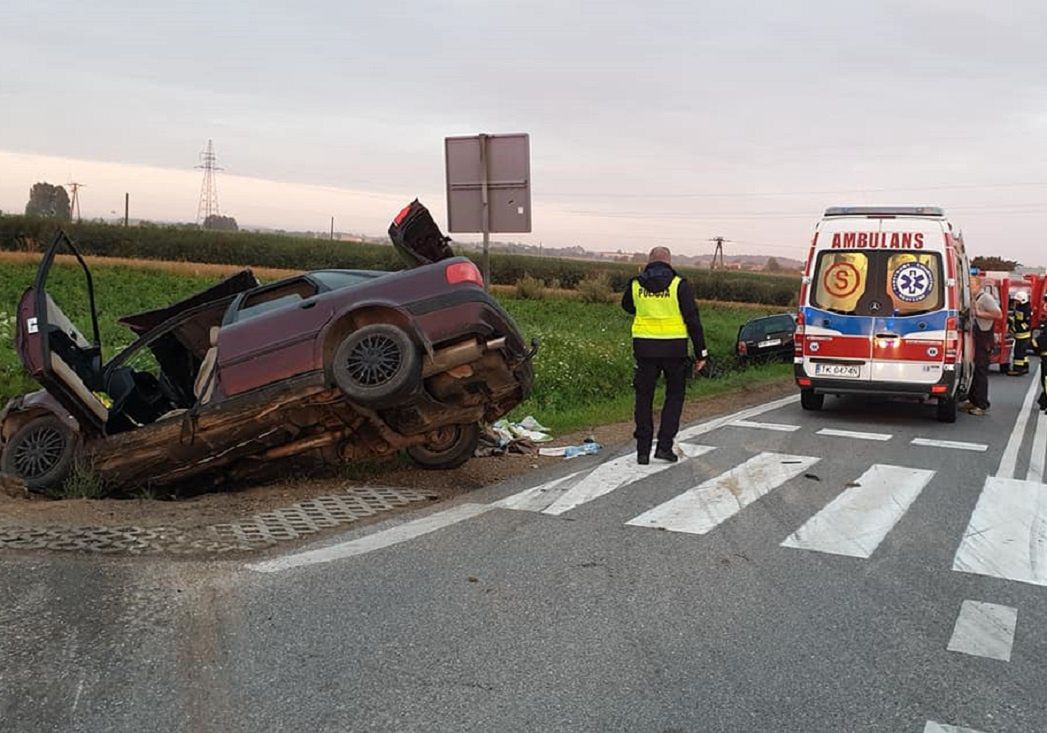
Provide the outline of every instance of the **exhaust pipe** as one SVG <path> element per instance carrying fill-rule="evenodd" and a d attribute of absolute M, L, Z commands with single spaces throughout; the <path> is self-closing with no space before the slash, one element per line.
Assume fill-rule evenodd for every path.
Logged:
<path fill-rule="evenodd" d="M 503 336 L 483 342 L 478 339 L 470 339 L 435 351 L 432 357 L 426 357 L 423 363 L 422 374 L 423 378 L 431 376 L 469 363 L 478 359 L 487 351 L 496 350 L 504 348 L 507 338 Z"/>

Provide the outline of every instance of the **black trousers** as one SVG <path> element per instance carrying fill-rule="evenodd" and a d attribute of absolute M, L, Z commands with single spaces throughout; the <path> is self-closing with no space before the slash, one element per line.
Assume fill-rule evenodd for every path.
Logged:
<path fill-rule="evenodd" d="M 1041 410 L 1047 411 L 1047 353 L 1041 352 L 1040 354 L 1039 379 L 1041 387 L 1041 392 L 1039 396 L 1038 403 Z"/>
<path fill-rule="evenodd" d="M 671 449 L 673 441 L 678 430 L 685 396 L 686 379 L 692 363 L 688 357 L 668 357 L 656 358 L 636 357 L 633 384 L 635 391 L 635 436 L 639 453 L 646 454 L 650 452 L 654 435 L 653 424 L 653 402 L 655 387 L 660 374 L 665 374 L 666 390 L 658 434 L 658 445 L 666 450 Z"/>
<path fill-rule="evenodd" d="M 975 367 L 974 376 L 970 390 L 970 400 L 977 407 L 988 410 L 990 405 L 989 399 L 988 380 L 993 342 L 993 334 L 992 330 L 984 331 L 976 327 L 974 331 L 974 363 Z"/>
<path fill-rule="evenodd" d="M 1012 360 L 1012 369 L 1021 373 L 1027 373 L 1029 364 L 1028 351 L 1031 335 L 1028 331 L 1023 334 L 1018 334 L 1015 336 L 1013 357 Z"/>

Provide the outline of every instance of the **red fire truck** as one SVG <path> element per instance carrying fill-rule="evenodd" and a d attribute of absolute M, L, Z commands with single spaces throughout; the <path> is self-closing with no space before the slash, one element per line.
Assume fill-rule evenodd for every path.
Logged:
<path fill-rule="evenodd" d="M 1024 276 L 1024 280 L 1028 283 L 1030 290 L 1030 300 L 1032 316 L 1031 321 L 1031 325 L 1034 330 L 1038 328 L 1043 328 L 1045 319 L 1047 319 L 1047 303 L 1043 300 L 1047 294 L 1047 275 L 1030 273 Z"/>
<path fill-rule="evenodd" d="M 988 290 L 1000 305 L 1002 315 L 994 324 L 993 330 L 994 336 L 994 344 L 990 363 L 998 365 L 1000 373 L 1007 373 L 1010 369 L 1014 344 L 1013 336 L 1008 332 L 1008 319 L 1007 315 L 1010 292 L 1010 278 L 1007 273 L 992 272 L 990 273 L 979 273 L 982 278 L 984 288 Z"/>

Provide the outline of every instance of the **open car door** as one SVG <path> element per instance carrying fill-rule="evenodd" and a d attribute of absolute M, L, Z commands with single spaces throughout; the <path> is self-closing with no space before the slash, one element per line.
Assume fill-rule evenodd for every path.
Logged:
<path fill-rule="evenodd" d="M 24 292 L 19 302 L 16 335 L 16 349 L 27 371 L 71 414 L 86 433 L 103 433 L 109 415 L 107 407 L 93 392 L 101 390 L 102 358 L 92 278 L 86 263 L 64 231 L 59 231 L 40 263 L 33 285 Z M 56 258 L 60 254 L 72 255 L 79 266 L 72 278 L 61 277 L 69 280 L 69 288 L 62 287 L 69 317 L 47 290 Z M 73 317 L 90 332 L 90 339 L 75 325 Z"/>

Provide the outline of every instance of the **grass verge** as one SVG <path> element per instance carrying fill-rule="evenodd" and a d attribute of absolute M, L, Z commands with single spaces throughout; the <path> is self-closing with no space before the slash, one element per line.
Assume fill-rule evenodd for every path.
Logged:
<path fill-rule="evenodd" d="M 577 298 L 549 297 L 533 300 L 511 297 L 511 287 L 498 290 L 497 296 L 518 323 L 527 339 L 537 337 L 542 344 L 536 359 L 536 384 L 531 398 L 513 413 L 518 416 L 532 414 L 558 434 L 627 419 L 632 413 L 630 317 L 614 302 L 584 302 Z M 191 263 L 166 263 L 170 267 L 160 268 L 156 262 L 142 263 L 129 261 L 91 261 L 104 357 L 109 358 L 133 339 L 130 331 L 115 322 L 119 316 L 165 305 L 193 293 L 227 273 L 211 265 L 199 270 Z M 713 395 L 788 377 L 790 364 L 762 365 L 741 369 L 734 360 L 733 351 L 738 325 L 753 317 L 783 310 L 776 306 L 715 303 L 702 303 L 701 310 L 709 350 L 724 373 L 718 379 L 696 379 L 688 385 L 689 399 Z M 33 280 L 37 261 L 8 255 L 0 272 L 0 404 L 17 394 L 36 389 L 36 384 L 26 377 L 13 347 L 14 308 L 21 293 Z M 88 309 L 82 286 L 83 279 L 79 269 L 63 261 L 53 272 L 53 296 L 84 334 L 89 333 Z M 264 279 L 282 276 L 284 272 L 258 273 Z"/>

